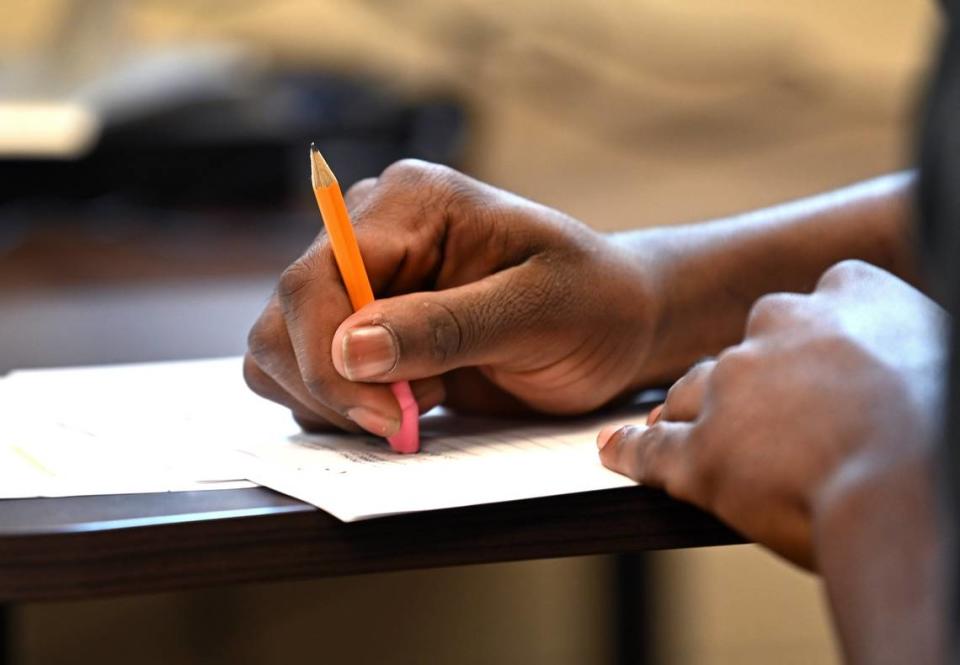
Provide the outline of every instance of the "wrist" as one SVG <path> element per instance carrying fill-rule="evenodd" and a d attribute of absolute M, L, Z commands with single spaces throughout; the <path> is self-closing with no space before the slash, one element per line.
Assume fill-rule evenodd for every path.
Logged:
<path fill-rule="evenodd" d="M 611 240 L 629 257 L 638 287 L 632 296 L 635 300 L 632 306 L 644 309 L 648 313 L 642 333 L 646 341 L 632 388 L 639 388 L 670 383 L 687 371 L 691 365 L 705 356 L 715 354 L 741 339 L 745 317 L 754 298 L 741 296 L 735 284 L 736 266 L 730 266 L 732 254 L 711 230 L 711 223 L 690 226 L 660 227 L 612 235 Z"/>
<path fill-rule="evenodd" d="M 854 257 L 882 267 L 890 267 L 902 240 L 909 177 L 900 175 L 881 178 L 855 186 L 734 217 L 697 224 L 646 229 L 610 236 L 614 243 L 628 253 L 639 271 L 639 278 L 650 284 L 648 297 L 655 319 L 650 330 L 649 358 L 637 374 L 638 386 L 673 380 L 703 356 L 715 354 L 741 339 L 749 311 L 756 299 L 768 292 L 809 292 L 823 272 L 836 262 Z"/>
<path fill-rule="evenodd" d="M 913 458 L 880 466 L 865 459 L 849 460 L 819 492 L 811 507 L 814 556 L 817 570 L 821 574 L 839 638 L 848 662 L 939 662 L 942 648 L 943 586 L 941 576 L 943 544 L 938 535 L 932 466 L 928 457 L 919 454 Z"/>

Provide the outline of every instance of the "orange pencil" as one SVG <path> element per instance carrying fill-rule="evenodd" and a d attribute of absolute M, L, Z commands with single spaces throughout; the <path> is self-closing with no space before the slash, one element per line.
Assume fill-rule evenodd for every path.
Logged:
<path fill-rule="evenodd" d="M 355 312 L 375 300 L 374 296 L 338 181 L 315 145 L 311 145 L 310 153 L 312 182 L 315 195 L 341 277 Z M 388 439 L 392 449 L 400 453 L 416 453 L 419 448 L 419 411 L 409 383 L 404 381 L 392 384 L 391 389 L 399 404 L 402 412 L 402 421 L 400 431 Z"/>

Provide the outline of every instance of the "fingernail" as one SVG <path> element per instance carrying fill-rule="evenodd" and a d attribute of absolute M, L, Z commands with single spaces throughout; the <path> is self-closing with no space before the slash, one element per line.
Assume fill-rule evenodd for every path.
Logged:
<path fill-rule="evenodd" d="M 393 369 L 397 362 L 398 352 L 394 337 L 384 326 L 374 325 L 354 329 L 344 335 L 342 343 L 342 353 L 344 370 L 349 380 L 361 380 L 382 375 Z"/>
<path fill-rule="evenodd" d="M 664 405 L 660 404 L 652 409 L 649 413 L 647 417 L 647 425 L 650 426 L 654 425 L 660 418 L 662 410 Z"/>
<path fill-rule="evenodd" d="M 620 425 L 608 425 L 601 429 L 597 437 L 597 446 L 599 450 L 602 450 L 608 443 L 616 432 L 622 428 Z"/>
<path fill-rule="evenodd" d="M 400 419 L 382 414 L 376 411 L 366 407 L 356 407 L 349 410 L 346 415 L 351 420 L 367 431 L 378 436 L 387 437 L 394 435 L 399 431 L 401 424 Z"/>

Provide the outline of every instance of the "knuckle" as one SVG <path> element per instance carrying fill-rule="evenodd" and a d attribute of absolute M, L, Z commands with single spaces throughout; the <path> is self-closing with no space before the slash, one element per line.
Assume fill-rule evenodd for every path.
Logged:
<path fill-rule="evenodd" d="M 442 365 L 461 353 L 465 347 L 467 325 L 463 318 L 457 315 L 453 309 L 441 303 L 433 303 L 427 302 L 423 306 L 428 310 L 426 320 L 430 333 L 429 350 L 432 360 Z"/>
<path fill-rule="evenodd" d="M 384 170 L 381 177 L 386 181 L 398 184 L 411 189 L 415 188 L 421 191 L 425 189 L 434 193 L 453 192 L 459 189 L 459 183 L 463 180 L 463 176 L 457 171 L 447 166 L 421 160 L 408 158 L 393 163 Z"/>
<path fill-rule="evenodd" d="M 698 362 L 694 365 L 667 390 L 666 403 L 675 402 L 673 403 L 682 402 L 689 394 L 693 390 L 703 382 L 709 375 L 715 363 L 713 359 Z"/>
<path fill-rule="evenodd" d="M 689 390 L 691 382 L 687 375 L 681 378 L 669 388 L 663 405 L 663 409 L 661 417 L 665 420 L 671 420 L 674 414 L 682 412 L 689 396 Z"/>
<path fill-rule="evenodd" d="M 315 370 L 311 370 L 303 373 L 302 378 L 303 383 L 308 392 L 315 398 L 325 404 L 329 403 L 330 390 L 332 383 L 328 377 Z"/>
<path fill-rule="evenodd" d="M 856 259 L 847 259 L 833 265 L 824 272 L 817 283 L 817 290 L 824 288 L 830 288 L 842 285 L 852 280 L 857 280 L 874 271 L 874 267 L 867 263 Z"/>
<path fill-rule="evenodd" d="M 299 259 L 284 270 L 278 282 L 277 291 L 277 295 L 281 302 L 286 303 L 297 300 L 302 293 L 313 279 L 310 268 L 303 259 Z"/>
<path fill-rule="evenodd" d="M 369 177 L 359 180 L 350 187 L 345 194 L 345 197 L 355 199 L 360 197 L 367 193 L 376 183 L 376 178 Z"/>
<path fill-rule="evenodd" d="M 414 184 L 430 177 L 439 166 L 419 159 L 407 158 L 396 161 L 389 165 L 382 173 L 383 178 L 391 181 L 395 180 L 405 184 Z"/>
<path fill-rule="evenodd" d="M 269 392 L 270 381 L 266 375 L 255 362 L 252 356 L 248 354 L 244 359 L 243 366 L 243 377 L 247 386 L 255 393 L 261 396 L 266 396 Z"/>
<path fill-rule="evenodd" d="M 747 336 L 765 331 L 780 324 L 791 312 L 795 303 L 795 296 L 791 294 L 781 293 L 763 295 L 752 306 L 748 315 L 746 329 Z"/>
<path fill-rule="evenodd" d="M 760 360 L 755 352 L 748 345 L 742 344 L 726 350 L 718 356 L 716 363 L 708 379 L 709 387 L 712 393 L 724 394 L 733 385 L 740 383 L 755 370 Z"/>
<path fill-rule="evenodd" d="M 277 346 L 278 330 L 271 315 L 265 313 L 254 325 L 248 333 L 247 342 L 249 355 L 260 366 L 266 365 L 276 352 Z"/>

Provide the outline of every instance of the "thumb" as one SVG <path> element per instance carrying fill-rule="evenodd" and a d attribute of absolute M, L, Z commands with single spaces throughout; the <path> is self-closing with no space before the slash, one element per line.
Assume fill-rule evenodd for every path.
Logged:
<path fill-rule="evenodd" d="M 343 376 L 352 381 L 390 382 L 436 376 L 457 368 L 495 363 L 520 356 L 529 342 L 531 329 L 543 330 L 547 314 L 556 307 L 541 295 L 548 290 L 531 285 L 536 276 L 527 264 L 502 271 L 470 284 L 436 292 L 420 292 L 377 301 L 353 314 L 340 325 L 332 340 L 332 357 L 335 368 Z"/>

